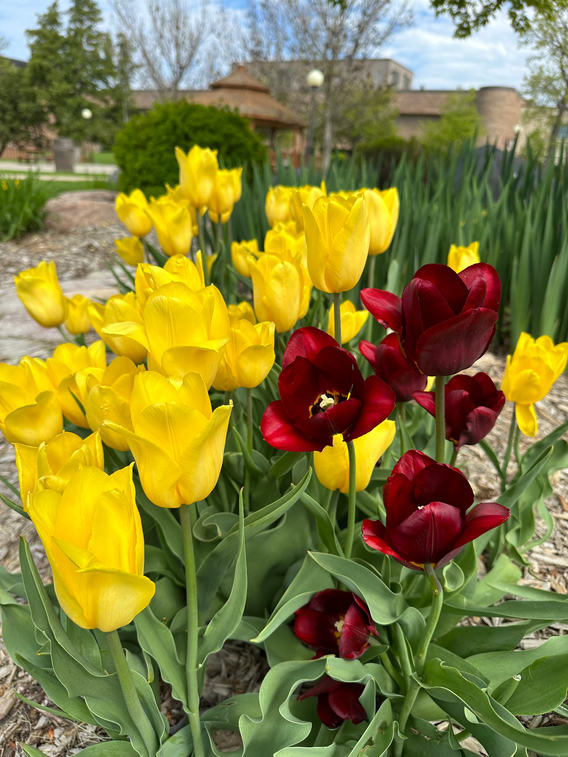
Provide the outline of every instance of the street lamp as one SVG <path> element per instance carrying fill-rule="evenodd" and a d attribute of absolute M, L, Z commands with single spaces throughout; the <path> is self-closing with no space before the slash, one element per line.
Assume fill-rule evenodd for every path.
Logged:
<path fill-rule="evenodd" d="M 82 118 L 86 121 L 87 137 L 87 143 L 91 142 L 90 141 L 90 121 L 92 117 L 92 111 L 88 108 L 84 108 L 81 112 Z"/>
<path fill-rule="evenodd" d="M 324 74 L 318 69 L 312 69 L 307 76 L 307 83 L 311 90 L 310 114 L 306 150 L 306 163 L 309 164 L 312 158 L 314 145 L 314 127 L 315 109 L 316 91 L 323 85 L 324 79 Z"/>

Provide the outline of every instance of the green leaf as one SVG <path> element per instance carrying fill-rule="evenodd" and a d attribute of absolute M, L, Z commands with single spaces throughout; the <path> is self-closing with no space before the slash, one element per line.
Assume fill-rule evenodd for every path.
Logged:
<path fill-rule="evenodd" d="M 336 535 L 334 526 L 326 510 L 320 505 L 305 491 L 301 496 L 301 501 L 316 519 L 319 534 L 322 542 L 329 551 L 334 554 L 343 556 L 343 551 Z"/>
<path fill-rule="evenodd" d="M 235 426 L 233 426 L 232 431 L 236 444 L 243 457 L 245 466 L 252 478 L 262 478 L 268 470 L 268 465 L 265 471 L 261 470 L 254 461 L 245 441 Z"/>
<path fill-rule="evenodd" d="M 77 754 L 86 757 L 138 757 L 138 753 L 129 742 L 123 741 L 106 741 L 85 748 Z"/>
<path fill-rule="evenodd" d="M 138 476 L 134 476 L 134 480 L 136 491 L 136 499 L 138 504 L 154 521 L 161 537 L 162 546 L 168 549 L 183 565 L 183 548 L 181 526 L 169 509 L 156 506 L 148 499 L 143 489 Z"/>
<path fill-rule="evenodd" d="M 509 651 L 514 650 L 525 636 L 546 626 L 548 622 L 539 620 L 504 624 L 497 626 L 461 626 L 453 629 L 441 637 L 437 637 L 437 644 L 453 652 L 461 657 L 466 658 L 477 653 Z"/>
<path fill-rule="evenodd" d="M 486 455 L 494 467 L 499 476 L 501 474 L 501 467 L 497 455 L 492 447 L 485 438 L 479 442 L 479 445 Z"/>
<path fill-rule="evenodd" d="M 512 483 L 495 501 L 511 509 L 515 503 L 536 477 L 549 460 L 554 448 L 550 446 L 541 453 L 526 472 L 518 479 Z"/>
<path fill-rule="evenodd" d="M 555 428 L 552 432 L 530 446 L 526 453 L 523 456 L 521 462 L 521 467 L 523 472 L 527 471 L 542 453 L 548 449 L 551 445 L 555 445 L 557 441 L 561 439 L 568 430 L 568 421 Z"/>
<path fill-rule="evenodd" d="M 516 583 L 522 577 L 522 573 L 519 568 L 515 565 L 507 555 L 501 554 L 491 570 L 481 579 L 477 583 L 471 602 L 477 604 L 488 606 L 498 601 L 507 592 L 497 588 L 501 582 Z"/>
<path fill-rule="evenodd" d="M 278 458 L 272 465 L 269 471 L 269 475 L 274 478 L 278 478 L 291 471 L 294 466 L 302 456 L 305 453 L 288 451 Z"/>
<path fill-rule="evenodd" d="M 0 482 L 1 482 L 8 488 L 20 499 L 20 493 L 18 489 L 6 478 L 5 477 L 0 475 Z"/>
<path fill-rule="evenodd" d="M 508 710 L 517 715 L 535 715 L 549 713 L 565 701 L 568 689 L 568 677 L 566 673 L 568 666 L 568 654 L 564 654 L 538 659 L 522 670 L 520 674 L 521 678 L 519 684 L 506 704 Z M 552 639 L 565 637 L 552 637 Z"/>
<path fill-rule="evenodd" d="M 0 493 L 0 500 L 6 505 L 20 515 L 26 519 L 31 520 L 29 515 L 25 512 L 22 506 L 15 503 L 8 498 L 4 494 Z"/>

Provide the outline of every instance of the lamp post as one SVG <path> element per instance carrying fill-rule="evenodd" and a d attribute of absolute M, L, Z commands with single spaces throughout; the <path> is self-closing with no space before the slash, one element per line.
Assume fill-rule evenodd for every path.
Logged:
<path fill-rule="evenodd" d="M 323 85 L 324 79 L 324 74 L 318 69 L 312 69 L 307 76 L 307 83 L 311 90 L 310 114 L 306 150 L 306 162 L 308 166 L 311 161 L 314 149 L 314 127 L 315 109 L 316 91 Z"/>
<path fill-rule="evenodd" d="M 92 117 L 92 111 L 88 108 L 84 108 L 81 112 L 81 117 L 85 120 L 87 129 L 87 143 L 91 142 L 90 141 L 90 121 Z"/>

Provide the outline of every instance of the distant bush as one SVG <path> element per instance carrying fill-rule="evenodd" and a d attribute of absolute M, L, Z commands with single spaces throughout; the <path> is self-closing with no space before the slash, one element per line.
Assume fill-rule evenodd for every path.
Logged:
<path fill-rule="evenodd" d="M 266 150 L 259 135 L 252 131 L 247 119 L 232 111 L 180 101 L 175 103 L 158 104 L 146 113 L 134 116 L 117 136 L 113 152 L 121 170 L 120 189 L 128 192 L 138 187 L 147 193 L 163 193 L 165 182 L 174 185 L 178 183 L 178 166 L 174 152 L 176 145 L 186 152 L 195 144 L 217 150 L 221 165 L 231 167 L 263 162 L 266 157 Z"/>
<path fill-rule="evenodd" d="M 476 91 L 472 89 L 468 91 L 458 91 L 450 94 L 442 110 L 440 119 L 435 121 L 422 121 L 420 142 L 430 151 L 445 152 L 453 144 L 460 144 L 467 140 L 471 140 L 483 134 L 483 120 L 476 107 Z"/>
<path fill-rule="evenodd" d="M 412 162 L 417 160 L 422 150 L 422 144 L 414 137 L 408 140 L 396 135 L 390 135 L 362 143 L 358 146 L 357 157 L 377 165 L 379 169 L 379 175 L 377 181 L 378 186 L 384 186 L 403 156 Z"/>
<path fill-rule="evenodd" d="M 43 229 L 44 207 L 51 194 L 48 182 L 43 182 L 31 173 L 26 179 L 16 180 L 0 176 L 0 241 L 6 241 L 21 236 L 27 232 Z"/>

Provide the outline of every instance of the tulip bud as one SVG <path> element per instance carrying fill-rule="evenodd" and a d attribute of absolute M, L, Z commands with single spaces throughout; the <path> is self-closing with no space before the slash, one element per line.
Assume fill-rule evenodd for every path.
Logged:
<path fill-rule="evenodd" d="M 264 253 L 257 262 L 251 255 L 248 259 L 253 283 L 253 294 L 255 314 L 259 321 L 274 321 L 277 333 L 282 333 L 292 328 L 307 313 L 312 289 L 312 284 L 305 268 L 290 256 L 286 255 L 282 258 Z"/>
<path fill-rule="evenodd" d="M 253 325 L 247 320 L 240 320 L 233 324 L 229 336 L 229 341 L 223 354 L 215 380 L 213 384 L 214 388 L 223 391 L 232 391 L 238 387 L 253 388 L 261 384 L 268 375 L 275 361 L 274 342 L 274 322 L 266 322 Z"/>
<path fill-rule="evenodd" d="M 144 237 L 151 231 L 152 227 L 151 221 L 147 213 L 148 203 L 143 193 L 140 189 L 136 189 L 129 195 L 121 193 L 117 196 L 115 204 L 116 211 L 120 220 L 134 237 Z"/>
<path fill-rule="evenodd" d="M 136 364 L 143 362 L 148 354 L 146 348 L 134 339 L 127 336 L 119 336 L 113 337 L 103 333 L 104 329 L 120 323 L 133 322 L 143 325 L 142 311 L 133 292 L 128 292 L 122 295 L 114 295 L 110 297 L 106 304 L 92 303 L 89 308 L 89 316 L 94 329 L 101 338 L 117 356 L 123 356 L 128 358 Z"/>
<path fill-rule="evenodd" d="M 255 239 L 249 241 L 233 242 L 231 246 L 231 252 L 232 262 L 234 267 L 238 273 L 247 278 L 251 278 L 250 268 L 248 262 L 249 255 L 259 258 L 258 241 Z"/>
<path fill-rule="evenodd" d="M 192 235 L 192 223 L 188 208 L 177 205 L 165 198 L 152 202 L 147 211 L 157 234 L 161 247 L 165 254 L 169 256 L 178 255 L 187 255 L 191 247 Z"/>
<path fill-rule="evenodd" d="M 68 300 L 68 311 L 67 318 L 64 324 L 65 328 L 72 334 L 75 335 L 88 332 L 91 327 L 88 311 L 90 300 L 80 294 L 76 294 L 74 297 Z"/>
<path fill-rule="evenodd" d="M 29 498 L 28 511 L 35 525 L 52 568 L 56 596 L 64 612 L 74 623 L 83 628 L 95 628 L 108 632 L 129 624 L 137 614 L 148 605 L 155 591 L 154 583 L 144 575 L 144 538 L 132 480 L 132 465 L 109 475 L 94 467 L 81 467 L 73 475 L 62 493 L 52 490 L 35 491 Z"/>
<path fill-rule="evenodd" d="M 116 253 L 122 258 L 125 263 L 132 266 L 136 266 L 144 261 L 144 250 L 143 245 L 140 239 L 136 237 L 127 237 L 115 240 Z"/>
<path fill-rule="evenodd" d="M 226 223 L 231 215 L 234 206 L 242 194 L 242 187 L 241 182 L 242 168 L 229 170 L 223 169 L 218 170 L 214 187 L 208 205 L 208 209 L 211 220 L 216 224 L 220 219 L 222 223 Z"/>
<path fill-rule="evenodd" d="M 326 189 L 323 181 L 320 187 L 306 185 L 302 187 L 290 187 L 290 213 L 291 219 L 295 222 L 298 233 L 304 229 L 304 223 L 303 206 L 306 205 L 311 211 L 316 201 L 320 198 L 326 196 Z"/>
<path fill-rule="evenodd" d="M 479 242 L 473 242 L 467 247 L 451 245 L 448 257 L 448 266 L 457 273 L 459 273 L 470 266 L 480 262 L 479 251 Z"/>
<path fill-rule="evenodd" d="M 367 320 L 369 314 L 368 311 L 357 311 L 354 304 L 350 300 L 346 300 L 340 304 L 342 345 L 348 342 L 358 334 Z M 334 306 L 332 303 L 328 317 L 328 326 L 327 333 L 331 336 L 335 338 L 335 319 Z"/>
<path fill-rule="evenodd" d="M 295 224 L 291 222 L 286 224 L 282 223 L 278 224 L 268 231 L 265 237 L 264 252 L 274 254 L 279 257 L 289 255 L 300 262 L 303 266 L 307 268 L 307 248 L 305 235 L 303 231 L 297 232 Z"/>
<path fill-rule="evenodd" d="M 179 167 L 180 186 L 183 193 L 194 208 L 201 209 L 209 205 L 215 184 L 218 170 L 217 151 L 204 148 L 194 145 L 187 155 L 177 146 L 175 152 Z"/>
<path fill-rule="evenodd" d="M 205 287 L 202 254 L 198 250 L 196 257 L 196 263 L 194 263 L 185 256 L 181 255 L 175 255 L 168 259 L 163 268 L 148 264 L 140 264 L 136 271 L 135 277 L 136 299 L 139 306 L 143 309 L 151 293 L 165 284 L 176 282 L 184 283 L 191 291 L 196 292 Z"/>
<path fill-rule="evenodd" d="M 350 720 L 355 724 L 363 722 L 367 717 L 366 711 L 359 700 L 365 688 L 363 684 L 355 683 L 347 683 L 335 680 L 326 675 L 317 683 L 297 697 L 299 701 L 316 695 L 318 699 L 317 712 L 320 719 L 329 729 L 337 729 L 346 720 Z"/>
<path fill-rule="evenodd" d="M 322 197 L 315 201 L 312 212 L 308 206 L 303 207 L 305 225 L 309 275 L 317 289 L 330 293 L 338 293 L 350 290 L 358 283 L 365 266 L 369 249 L 370 231 L 366 206 L 363 199 L 354 197 L 347 200 L 335 195 L 331 197 Z"/>
<path fill-rule="evenodd" d="M 290 205 L 291 199 L 291 191 L 289 187 L 280 186 L 270 187 L 266 195 L 265 210 L 269 225 L 272 227 L 279 223 L 285 223 L 289 221 L 291 217 Z"/>
<path fill-rule="evenodd" d="M 65 320 L 67 316 L 67 300 L 63 294 L 58 280 L 56 267 L 53 261 L 48 262 L 42 261 L 37 267 L 26 270 L 17 275 L 14 279 L 18 296 L 33 319 L 42 326 L 46 328 L 60 326 Z"/>
<path fill-rule="evenodd" d="M 257 322 L 254 311 L 251 305 L 248 301 L 244 301 L 236 305 L 232 304 L 228 306 L 228 313 L 231 325 L 232 327 L 237 321 L 245 319 L 253 325 L 256 325 Z"/>
<path fill-rule="evenodd" d="M 384 253 L 390 245 L 396 229 L 399 215 L 400 202 L 397 188 L 392 188 L 387 190 L 369 189 L 363 190 L 363 196 L 368 212 L 370 228 L 370 238 L 369 255 L 373 256 Z"/>

